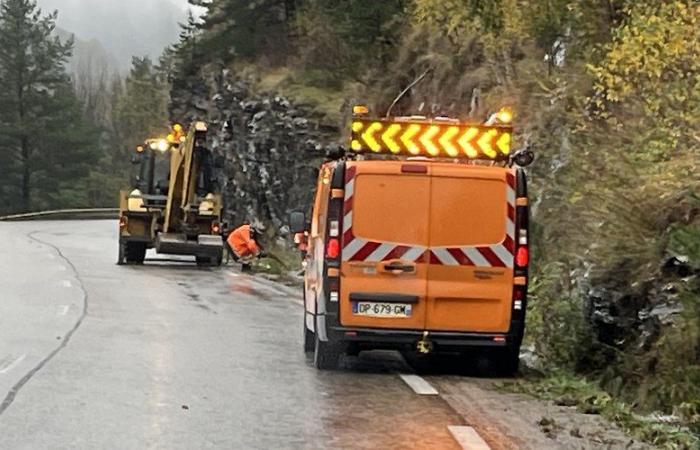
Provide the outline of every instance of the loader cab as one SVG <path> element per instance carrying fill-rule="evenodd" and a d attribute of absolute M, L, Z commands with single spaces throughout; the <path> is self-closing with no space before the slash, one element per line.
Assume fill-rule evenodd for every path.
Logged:
<path fill-rule="evenodd" d="M 352 154 L 322 166 L 311 216 L 305 278 L 305 310 L 304 333 L 306 350 L 314 351 L 314 362 L 319 369 L 334 368 L 341 353 L 380 348 L 412 350 L 424 353 L 443 351 L 461 353 L 471 349 L 486 349 L 498 359 L 506 372 L 515 372 L 524 330 L 528 268 L 528 215 L 525 171 L 514 167 L 510 147 L 512 130 L 509 125 L 487 126 L 409 118 L 374 120 L 356 118 L 353 122 Z M 306 230 L 304 216 L 298 213 L 291 218 L 292 233 Z"/>
<path fill-rule="evenodd" d="M 168 195 L 171 160 L 171 151 L 173 144 L 161 139 L 152 139 L 137 147 L 137 154 L 131 161 L 137 168 L 136 170 L 137 174 L 133 184 L 133 188 L 138 190 L 142 195 L 152 197 L 151 199 L 157 203 L 160 196 L 162 201 L 166 200 Z"/>

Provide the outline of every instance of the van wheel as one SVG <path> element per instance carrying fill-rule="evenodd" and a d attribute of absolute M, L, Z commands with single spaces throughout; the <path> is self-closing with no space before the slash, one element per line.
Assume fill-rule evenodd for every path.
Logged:
<path fill-rule="evenodd" d="M 315 349 L 315 334 L 313 331 L 309 330 L 306 324 L 306 312 L 304 312 L 303 319 L 303 344 L 304 352 L 307 353 L 313 352 Z"/>
<path fill-rule="evenodd" d="M 314 366 L 319 370 L 334 370 L 338 368 L 341 354 L 341 348 L 339 344 L 328 341 L 324 342 L 319 339 L 318 333 L 314 333 Z"/>
<path fill-rule="evenodd" d="M 500 351 L 495 354 L 493 359 L 494 365 L 499 375 L 508 377 L 513 376 L 519 371 L 519 346 L 514 348 L 507 348 Z"/>

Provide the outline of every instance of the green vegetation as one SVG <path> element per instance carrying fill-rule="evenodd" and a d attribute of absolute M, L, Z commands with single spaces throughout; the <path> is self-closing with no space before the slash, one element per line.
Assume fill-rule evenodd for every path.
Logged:
<path fill-rule="evenodd" d="M 129 185 L 129 157 L 135 146 L 153 133 L 164 132 L 168 122 L 167 105 L 168 101 L 164 69 L 154 67 L 147 58 L 134 58 L 133 68 L 125 82 L 100 68 L 69 75 L 65 69 L 73 47 L 73 40 L 57 38 L 55 28 L 56 14 L 44 14 L 32 0 L 7 0 L 0 5 L 0 81 L 4 88 L 0 93 L 0 170 L 0 215 L 46 209 L 104 206 L 116 206 L 119 189 Z"/>
<path fill-rule="evenodd" d="M 96 158 L 92 148 L 97 143 L 97 131 L 83 117 L 80 105 L 73 91 L 70 79 L 63 68 L 71 52 L 72 41 L 63 42 L 52 36 L 56 15 L 41 16 L 32 0 L 8 0 L 0 4 L 0 84 L 4 87 L 0 92 L 0 167 L 0 213 L 46 207 L 52 205 L 67 205 L 75 198 L 85 197 L 84 187 L 71 181 L 85 178 Z"/>
<path fill-rule="evenodd" d="M 511 392 L 522 392 L 550 400 L 556 405 L 574 407 L 583 414 L 599 414 L 632 436 L 661 448 L 676 449 L 693 449 L 700 445 L 700 403 L 696 400 L 679 404 L 675 412 L 677 416 L 666 417 L 646 416 L 635 413 L 632 406 L 618 400 L 599 388 L 596 384 L 580 378 L 575 378 L 562 374 L 554 374 L 549 377 L 538 380 L 524 380 L 502 383 L 500 389 Z"/>

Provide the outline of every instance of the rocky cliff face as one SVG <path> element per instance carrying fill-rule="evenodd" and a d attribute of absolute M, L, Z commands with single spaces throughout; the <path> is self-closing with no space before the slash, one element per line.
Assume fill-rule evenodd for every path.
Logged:
<path fill-rule="evenodd" d="M 220 177 L 225 199 L 226 218 L 232 226 L 257 218 L 272 225 L 272 229 L 284 234 L 288 213 L 294 210 L 306 210 L 312 201 L 319 166 L 323 160 L 326 147 L 339 136 L 337 127 L 322 124 L 322 118 L 308 105 L 295 104 L 285 97 L 271 93 L 256 93 L 243 81 L 226 68 L 207 80 L 201 80 L 184 90 L 186 97 L 173 98 L 172 117 L 185 122 L 202 119 L 208 122 L 210 145 L 215 152 L 225 157 L 225 167 Z"/>

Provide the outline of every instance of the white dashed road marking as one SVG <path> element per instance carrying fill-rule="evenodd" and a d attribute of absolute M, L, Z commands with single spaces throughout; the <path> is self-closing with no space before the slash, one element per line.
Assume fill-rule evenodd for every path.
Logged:
<path fill-rule="evenodd" d="M 62 280 L 61 285 L 66 288 L 68 288 L 72 287 L 72 284 L 70 280 Z"/>
<path fill-rule="evenodd" d="M 400 378 L 417 394 L 422 395 L 438 395 L 438 391 L 431 385 L 425 380 L 421 377 L 417 375 L 407 374 L 399 374 Z"/>
<path fill-rule="evenodd" d="M 20 364 L 25 358 L 27 354 L 23 354 L 15 358 L 9 358 L 4 361 L 0 361 L 0 374 L 4 374 L 8 372 Z"/>
<path fill-rule="evenodd" d="M 463 450 L 490 450 L 490 446 L 481 438 L 474 428 L 467 426 L 447 426 L 450 432 Z"/>
<path fill-rule="evenodd" d="M 70 305 L 63 305 L 60 307 L 59 314 L 59 315 L 64 316 L 66 315 L 70 308 Z"/>

